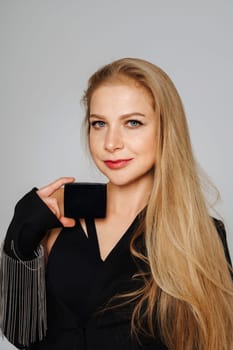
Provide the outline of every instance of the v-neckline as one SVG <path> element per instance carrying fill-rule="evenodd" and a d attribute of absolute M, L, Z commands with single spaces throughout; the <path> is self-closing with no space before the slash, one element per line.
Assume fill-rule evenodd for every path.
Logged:
<path fill-rule="evenodd" d="M 126 239 L 132 232 L 134 226 L 138 219 L 139 215 L 138 213 L 136 216 L 123 234 L 112 248 L 104 259 L 101 257 L 101 253 L 100 248 L 98 237 L 95 220 L 93 219 L 85 219 L 86 228 L 87 230 L 87 234 L 84 232 L 87 239 L 94 239 L 94 242 L 96 247 L 97 257 L 101 264 L 105 264 L 109 261 L 111 257 L 115 255 Z M 80 222 L 80 226 L 82 226 L 81 224 Z M 82 231 L 84 231 L 83 229 L 82 227 Z"/>

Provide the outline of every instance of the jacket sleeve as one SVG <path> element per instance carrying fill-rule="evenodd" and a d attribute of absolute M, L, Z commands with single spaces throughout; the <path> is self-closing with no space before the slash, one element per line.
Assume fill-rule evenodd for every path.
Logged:
<path fill-rule="evenodd" d="M 11 343 L 21 349 L 33 342 L 43 339 L 47 328 L 46 305 L 45 280 L 45 260 L 43 247 L 40 244 L 48 229 L 63 226 L 60 222 L 39 197 L 36 193 L 35 188 L 25 195 L 16 205 L 14 215 L 9 227 L 1 250 L 0 269 L 0 327 L 1 331 Z"/>

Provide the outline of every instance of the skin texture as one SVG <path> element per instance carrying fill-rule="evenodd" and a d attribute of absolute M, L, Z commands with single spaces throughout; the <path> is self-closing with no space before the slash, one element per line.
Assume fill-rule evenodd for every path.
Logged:
<path fill-rule="evenodd" d="M 145 89 L 132 82 L 130 84 L 110 85 L 104 85 L 99 87 L 93 94 L 90 107 L 90 127 L 89 144 L 92 157 L 96 165 L 103 174 L 108 178 L 110 183 L 117 186 L 123 186 L 142 181 L 146 181 L 152 177 L 151 171 L 155 162 L 156 138 L 156 117 L 152 105 L 150 96 Z M 115 163 L 110 161 L 120 161 Z"/>

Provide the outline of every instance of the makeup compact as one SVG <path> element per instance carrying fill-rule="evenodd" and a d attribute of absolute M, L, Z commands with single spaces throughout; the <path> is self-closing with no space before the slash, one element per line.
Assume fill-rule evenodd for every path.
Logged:
<path fill-rule="evenodd" d="M 69 183 L 64 186 L 64 213 L 66 217 L 77 219 L 78 218 L 104 218 L 106 215 L 107 188 L 107 185 L 102 183 Z"/>

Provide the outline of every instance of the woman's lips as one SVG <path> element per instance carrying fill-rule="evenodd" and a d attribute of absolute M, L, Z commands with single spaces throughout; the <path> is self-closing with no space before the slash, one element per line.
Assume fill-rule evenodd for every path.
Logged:
<path fill-rule="evenodd" d="M 108 168 L 113 169 L 120 169 L 126 166 L 132 159 L 131 157 L 131 159 L 127 159 L 111 160 L 107 160 L 103 162 L 107 165 Z"/>

